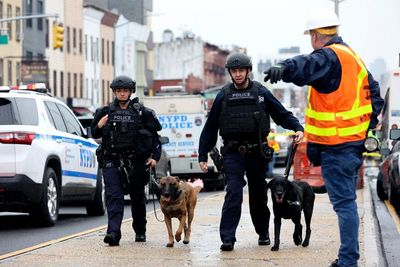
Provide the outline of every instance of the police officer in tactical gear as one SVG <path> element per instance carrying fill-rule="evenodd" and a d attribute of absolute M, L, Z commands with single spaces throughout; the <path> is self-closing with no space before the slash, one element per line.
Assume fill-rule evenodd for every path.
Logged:
<path fill-rule="evenodd" d="M 200 167 L 204 172 L 208 172 L 207 159 L 207 154 L 216 145 L 218 130 L 223 140 L 221 151 L 223 155 L 223 165 L 227 187 L 225 199 L 222 210 L 222 215 L 220 223 L 220 236 L 222 243 L 220 250 L 225 251 L 233 250 L 236 239 L 236 229 L 239 223 L 243 198 L 243 187 L 247 184 L 243 176 L 246 174 L 248 184 L 250 213 L 255 230 L 259 236 L 258 245 L 269 245 L 269 224 L 270 212 L 267 205 L 266 182 L 266 171 L 272 152 L 265 142 L 270 130 L 270 116 L 278 124 L 288 129 L 295 131 L 295 142 L 299 143 L 303 137 L 303 128 L 290 111 L 286 110 L 278 100 L 260 83 L 250 80 L 249 76 L 252 69 L 251 59 L 243 53 L 235 53 L 228 58 L 226 66 L 233 82 L 226 84 L 217 95 L 200 138 L 199 151 L 199 161 Z"/>
<path fill-rule="evenodd" d="M 136 234 L 135 242 L 146 242 L 146 211 L 145 186 L 149 180 L 148 169 L 156 165 L 161 155 L 161 146 L 157 132 L 161 130 L 161 126 L 152 110 L 145 107 L 139 103 L 137 98 L 131 100 L 131 94 L 135 92 L 136 84 L 132 79 L 126 76 L 118 76 L 112 82 L 110 87 L 115 95 L 115 99 L 110 105 L 97 109 L 91 126 L 93 137 L 98 138 L 102 137 L 102 143 L 98 151 L 99 164 L 103 170 L 108 218 L 108 227 L 104 242 L 112 246 L 117 246 L 121 237 L 121 226 L 124 209 L 124 194 L 129 193 L 131 201 L 132 226 Z"/>

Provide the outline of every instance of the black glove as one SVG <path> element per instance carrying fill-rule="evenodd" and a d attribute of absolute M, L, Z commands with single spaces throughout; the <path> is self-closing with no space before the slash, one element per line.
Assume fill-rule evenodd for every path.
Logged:
<path fill-rule="evenodd" d="M 273 66 L 263 73 L 266 74 L 266 75 L 264 79 L 265 82 L 269 80 L 272 84 L 277 82 L 282 79 L 282 76 L 286 67 L 285 66 L 280 64 L 277 64 Z"/>

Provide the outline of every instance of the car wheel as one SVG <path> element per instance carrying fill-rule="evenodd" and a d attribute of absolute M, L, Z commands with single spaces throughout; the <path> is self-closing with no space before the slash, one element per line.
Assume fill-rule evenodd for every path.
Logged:
<path fill-rule="evenodd" d="M 95 196 L 93 201 L 86 206 L 86 210 L 88 215 L 91 216 L 101 216 L 105 214 L 106 210 L 106 202 L 105 189 L 103 177 L 102 173 L 102 169 L 99 168 L 97 176 L 97 180 Z"/>
<path fill-rule="evenodd" d="M 377 194 L 379 198 L 379 199 L 383 201 L 388 199 L 388 196 L 383 187 L 383 175 L 379 172 L 378 176 L 377 177 L 377 181 L 376 186 L 377 190 Z"/>
<path fill-rule="evenodd" d="M 53 226 L 56 222 L 58 218 L 59 208 L 59 192 L 60 192 L 57 180 L 57 176 L 55 172 L 52 168 L 48 167 L 45 171 L 43 182 L 42 198 L 38 206 L 34 208 L 31 214 L 35 219 L 37 219 L 40 224 L 44 226 Z"/>

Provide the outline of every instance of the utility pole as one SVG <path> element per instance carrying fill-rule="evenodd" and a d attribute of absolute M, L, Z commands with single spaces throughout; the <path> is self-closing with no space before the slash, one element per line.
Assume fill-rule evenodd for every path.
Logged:
<path fill-rule="evenodd" d="M 346 0 L 330 0 L 334 2 L 334 6 L 336 15 L 339 17 L 339 4 L 344 1 Z"/>

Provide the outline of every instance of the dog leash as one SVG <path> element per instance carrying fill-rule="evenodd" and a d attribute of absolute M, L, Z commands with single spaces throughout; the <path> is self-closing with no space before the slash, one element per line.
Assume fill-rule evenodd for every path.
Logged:
<path fill-rule="evenodd" d="M 157 189 L 159 188 L 159 184 L 156 179 L 155 176 L 155 172 L 154 167 L 151 167 L 149 170 L 150 180 L 150 184 L 156 185 Z M 158 197 L 155 197 L 154 189 L 152 193 L 151 192 L 153 203 L 153 208 L 156 220 L 160 222 L 164 222 L 164 220 L 160 220 L 158 217 L 156 210 L 155 199 L 156 201 L 156 198 L 160 205 L 160 201 Z"/>
<path fill-rule="evenodd" d="M 290 154 L 289 154 L 285 170 L 284 175 L 284 176 L 287 180 L 288 178 L 292 164 L 293 164 L 293 160 L 297 149 L 298 145 L 297 143 L 292 142 L 291 147 Z"/>

